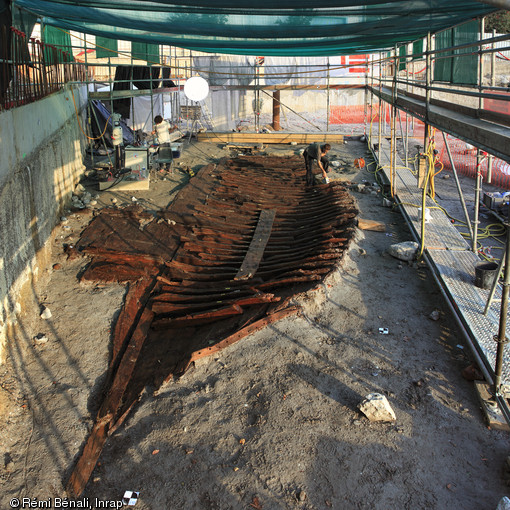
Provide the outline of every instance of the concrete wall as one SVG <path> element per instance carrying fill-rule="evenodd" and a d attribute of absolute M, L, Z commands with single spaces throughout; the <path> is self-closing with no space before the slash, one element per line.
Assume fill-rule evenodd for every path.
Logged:
<path fill-rule="evenodd" d="M 0 147 L 2 155 L 0 159 L 0 231 L 2 239 L 0 246 L 0 364 L 5 358 L 7 340 L 15 341 L 17 319 L 24 311 L 24 304 L 29 302 L 34 284 L 50 261 L 51 247 L 49 242 L 52 232 L 84 169 L 82 161 L 85 147 L 85 138 L 79 127 L 70 87 L 34 103 L 0 113 Z M 73 87 L 77 109 L 81 112 L 86 104 L 86 87 Z"/>

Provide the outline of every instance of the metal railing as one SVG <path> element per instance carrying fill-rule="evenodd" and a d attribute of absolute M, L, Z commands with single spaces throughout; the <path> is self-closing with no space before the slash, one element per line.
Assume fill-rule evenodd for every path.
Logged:
<path fill-rule="evenodd" d="M 71 54 L 34 38 L 27 38 L 26 34 L 14 28 L 3 27 L 0 33 L 1 42 L 0 47 L 0 109 L 6 110 L 36 101 L 59 90 L 69 81 L 86 81 L 87 77 L 86 69 L 82 64 L 74 62 Z"/>

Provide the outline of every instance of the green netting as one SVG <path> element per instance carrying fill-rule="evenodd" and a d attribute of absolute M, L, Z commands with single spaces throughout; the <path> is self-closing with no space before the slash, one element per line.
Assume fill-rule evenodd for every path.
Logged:
<path fill-rule="evenodd" d="M 14 4 L 44 18 L 45 23 L 68 30 L 74 30 L 114 39 L 177 46 L 201 51 L 249 55 L 278 56 L 341 55 L 383 50 L 424 37 L 429 31 L 433 32 L 496 10 L 476 0 L 457 2 L 449 0 L 318 0 L 310 7 L 310 0 L 260 0 L 256 2 L 245 0 L 88 0 L 82 1 L 60 0 L 15 0 Z"/>
<path fill-rule="evenodd" d="M 452 78 L 452 61 L 451 57 L 452 53 L 451 51 L 445 51 L 437 54 L 434 61 L 434 72 L 433 77 L 434 81 L 441 81 L 450 82 Z M 435 35 L 435 46 L 436 50 L 452 47 L 453 43 L 453 34 L 451 29 Z"/>
<path fill-rule="evenodd" d="M 413 55 L 412 60 L 420 59 L 424 58 L 423 53 L 424 43 L 423 38 L 422 40 L 416 41 L 413 44 L 412 51 Z"/>
<path fill-rule="evenodd" d="M 399 65 L 398 69 L 399 71 L 404 70 L 406 69 L 406 65 L 407 47 L 402 45 L 399 49 Z"/>
<path fill-rule="evenodd" d="M 44 57 L 46 62 L 51 64 L 59 62 L 66 62 L 74 60 L 72 54 L 71 39 L 69 34 L 51 26 L 44 26 L 42 34 L 42 41 L 47 45 L 53 46 L 51 48 L 45 47 L 44 52 Z"/>
<path fill-rule="evenodd" d="M 116 54 L 118 47 L 118 41 L 110 38 L 98 36 L 96 38 L 96 57 L 99 58 L 111 57 L 115 57 L 118 55 Z"/>
<path fill-rule="evenodd" d="M 442 52 L 438 54 L 435 61 L 434 76 L 434 81 L 443 81 L 458 84 L 476 84 L 478 76 L 478 59 L 476 54 L 472 54 L 474 50 L 474 46 L 466 48 Z M 478 41 L 478 22 L 474 21 L 448 30 L 435 35 L 436 50 Z"/>
<path fill-rule="evenodd" d="M 452 83 L 459 84 L 469 84 L 473 85 L 477 84 L 478 78 L 478 58 L 476 54 L 472 54 L 476 47 L 467 47 L 469 48 L 459 49 L 454 51 L 455 55 L 469 54 L 461 57 L 457 57 L 453 59 L 452 74 Z M 453 40 L 455 46 L 474 42 L 478 40 L 479 24 L 476 20 L 472 22 L 458 27 L 453 28 Z"/>
<path fill-rule="evenodd" d="M 144 60 L 150 63 L 160 63 L 160 56 L 159 45 L 155 44 L 150 44 L 134 41 L 132 45 L 131 51 L 133 59 L 140 60 Z"/>
<path fill-rule="evenodd" d="M 24 33 L 29 37 L 32 33 L 38 17 L 24 10 L 14 8 L 12 13 L 13 25 Z"/>

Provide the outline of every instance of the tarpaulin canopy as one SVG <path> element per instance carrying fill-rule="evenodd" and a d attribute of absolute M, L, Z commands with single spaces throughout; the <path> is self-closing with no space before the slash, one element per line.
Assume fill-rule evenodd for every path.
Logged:
<path fill-rule="evenodd" d="M 115 39 L 170 45 L 208 52 L 249 55 L 286 56 L 342 55 L 368 52 L 391 47 L 397 43 L 413 41 L 433 32 L 493 11 L 494 8 L 473 0 L 456 1 L 448 0 L 320 0 L 313 2 L 302 0 L 260 0 L 256 2 L 245 0 L 90 0 L 81 1 L 61 0 L 15 0 L 14 5 L 42 17 L 44 23 L 58 27 Z"/>

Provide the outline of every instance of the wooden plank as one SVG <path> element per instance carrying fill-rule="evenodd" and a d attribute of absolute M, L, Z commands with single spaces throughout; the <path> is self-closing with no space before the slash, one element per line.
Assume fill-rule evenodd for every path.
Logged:
<path fill-rule="evenodd" d="M 243 309 L 237 305 L 232 305 L 213 310 L 191 314 L 176 318 L 164 318 L 155 320 L 152 324 L 152 328 L 156 330 L 180 328 L 181 327 L 188 327 L 206 324 L 229 318 L 243 313 Z"/>
<path fill-rule="evenodd" d="M 373 231 L 384 232 L 386 231 L 386 227 L 384 223 L 376 221 L 359 218 L 358 221 L 358 225 L 360 229 L 365 230 L 369 230 Z"/>
<path fill-rule="evenodd" d="M 293 142 L 300 144 L 308 144 L 316 142 L 325 142 L 343 144 L 345 135 L 328 133 L 282 133 L 278 132 L 272 133 L 244 133 L 228 132 L 226 133 L 214 133 L 213 137 L 208 133 L 197 133 L 197 141 L 203 142 L 224 143 L 255 143 L 278 144 L 289 144 Z"/>
<path fill-rule="evenodd" d="M 237 342 L 243 338 L 262 329 L 268 325 L 284 318 L 298 313 L 300 309 L 297 307 L 293 306 L 275 312 L 270 315 L 248 325 L 214 345 L 197 351 L 193 352 L 189 358 L 176 369 L 176 373 L 181 374 L 185 372 L 191 363 L 197 360 L 211 355 Z"/>
<path fill-rule="evenodd" d="M 134 283 L 129 284 L 129 288 L 122 308 L 114 328 L 113 340 L 112 359 L 110 365 L 110 370 L 118 364 L 117 356 L 122 352 L 125 341 L 129 338 L 129 334 L 133 326 L 136 322 L 136 318 L 144 301 L 143 297 L 152 282 L 146 279 L 142 279 Z"/>
<path fill-rule="evenodd" d="M 261 260 L 272 230 L 273 223 L 276 215 L 276 211 L 274 208 L 269 210 L 262 210 L 260 213 L 259 219 L 249 247 L 242 264 L 234 279 L 237 280 L 246 280 L 252 277 L 256 272 Z"/>
<path fill-rule="evenodd" d="M 510 427 L 498 405 L 495 402 L 490 391 L 490 385 L 484 381 L 474 381 L 476 391 L 480 400 L 481 406 L 488 424 L 491 429 L 494 429 L 506 431 L 510 431 Z"/>
<path fill-rule="evenodd" d="M 110 426 L 114 424 L 117 418 L 116 414 L 121 406 L 123 397 L 132 375 L 147 335 L 153 316 L 153 312 L 146 308 L 143 312 L 139 322 L 130 340 L 119 366 L 112 384 L 98 412 L 94 426 L 83 451 L 75 467 L 67 485 L 67 492 L 72 497 L 78 498 L 83 491 L 94 469 L 108 436 Z"/>

